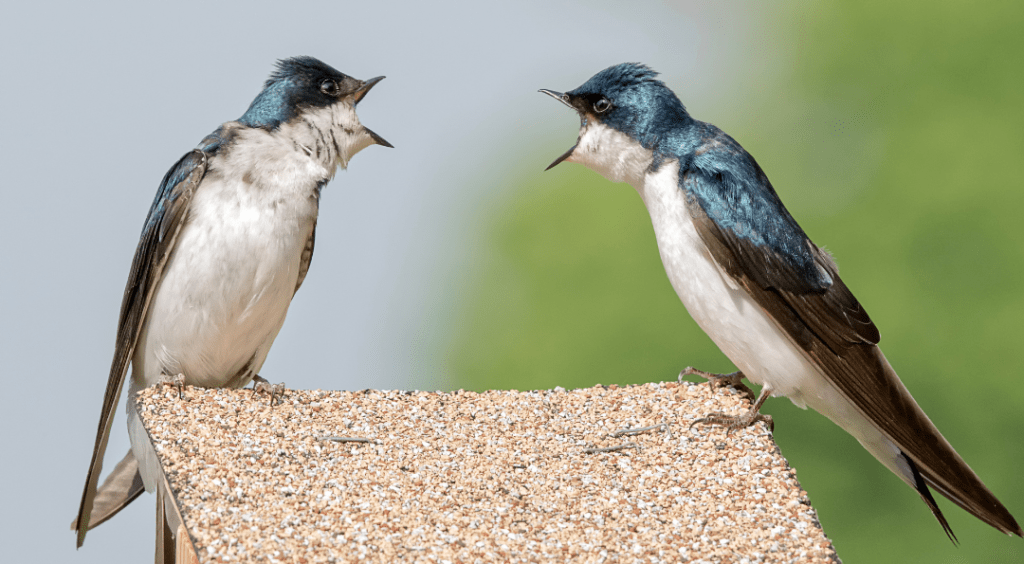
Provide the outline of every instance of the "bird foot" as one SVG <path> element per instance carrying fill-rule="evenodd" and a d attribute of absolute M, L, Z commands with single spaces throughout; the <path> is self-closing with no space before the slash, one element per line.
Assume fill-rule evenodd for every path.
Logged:
<path fill-rule="evenodd" d="M 696 425 L 701 424 L 718 425 L 726 428 L 726 436 L 728 436 L 732 431 L 748 427 L 758 422 L 765 422 L 768 426 L 770 431 L 774 433 L 774 425 L 773 418 L 769 415 L 761 414 L 755 409 L 751 409 L 747 413 L 737 416 L 732 416 L 718 412 L 709 414 L 705 417 L 695 420 L 690 424 L 690 428 Z"/>
<path fill-rule="evenodd" d="M 268 393 L 270 396 L 270 405 L 273 406 L 276 397 L 278 404 L 282 403 L 282 399 L 285 391 L 285 387 L 284 383 L 271 384 L 268 380 L 258 375 L 254 375 L 253 380 L 253 386 L 254 396 L 258 393 Z"/>
<path fill-rule="evenodd" d="M 711 389 L 723 386 L 732 386 L 746 396 L 749 401 L 754 402 L 756 397 L 753 391 L 747 386 L 743 382 L 744 375 L 741 371 L 725 374 L 712 373 L 696 369 L 692 367 L 688 367 L 679 374 L 678 381 L 681 382 L 685 376 L 696 375 L 707 379 Z"/>
<path fill-rule="evenodd" d="M 762 406 L 771 393 L 771 388 L 765 384 L 762 388 L 759 396 L 751 408 L 745 414 L 737 416 L 728 415 L 720 412 L 712 413 L 691 423 L 690 427 L 691 431 L 694 425 L 705 423 L 711 425 L 718 425 L 726 427 L 728 436 L 733 430 L 740 429 L 750 426 L 760 421 L 765 422 L 768 426 L 770 431 L 774 433 L 774 423 L 771 415 L 760 414 L 759 411 Z"/>
<path fill-rule="evenodd" d="M 185 378 L 183 373 L 179 373 L 175 376 L 171 376 L 165 373 L 161 373 L 160 378 L 160 385 L 173 386 L 177 389 L 179 398 L 181 400 L 190 401 L 185 397 L 184 392 Z"/>

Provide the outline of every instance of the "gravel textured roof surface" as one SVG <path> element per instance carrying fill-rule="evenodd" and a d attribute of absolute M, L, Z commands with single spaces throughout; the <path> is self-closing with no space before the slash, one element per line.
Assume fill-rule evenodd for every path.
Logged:
<path fill-rule="evenodd" d="M 270 406 L 267 397 L 240 390 L 185 388 L 186 402 L 170 387 L 154 387 L 140 393 L 137 405 L 202 561 L 301 562 L 734 562 L 835 562 L 837 558 L 794 474 L 762 422 L 727 436 L 721 428 L 687 427 L 692 420 L 714 411 L 743 413 L 750 403 L 729 389 L 673 382 L 634 386 L 524 392 L 286 391 L 283 404 Z M 661 426 L 634 434 L 615 434 L 618 430 Z M 341 442 L 342 438 L 361 438 L 369 442 Z"/>

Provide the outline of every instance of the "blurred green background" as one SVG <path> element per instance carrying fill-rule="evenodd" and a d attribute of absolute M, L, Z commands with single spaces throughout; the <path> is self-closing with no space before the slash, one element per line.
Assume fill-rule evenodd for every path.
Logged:
<path fill-rule="evenodd" d="M 1024 519 L 1024 491 L 1018 477 L 1024 465 L 1024 392 L 1017 384 L 1024 369 L 1024 242 L 1022 172 L 1024 143 L 1024 3 L 864 3 L 794 4 L 764 24 L 793 59 L 792 74 L 757 82 L 763 106 L 693 111 L 696 118 L 720 125 L 758 159 L 788 207 L 815 242 L 833 251 L 845 279 L 881 329 L 883 350 L 925 411 L 1019 521 Z M 631 186 L 612 184 L 581 165 L 563 164 L 527 185 L 513 185 L 492 207 L 448 349 L 449 387 L 534 389 L 672 380 L 685 365 L 720 372 L 734 368 L 691 320 L 664 275 L 646 210 Z M 827 419 L 778 397 L 763 409 L 776 418 L 776 440 L 793 466 L 845 562 L 1024 562 L 1024 540 L 1004 537 L 945 500 L 939 501 L 962 545 L 953 550 L 920 498 Z M 545 167 L 575 139 L 575 118 L 552 102 L 551 119 L 565 120 L 567 133 L 559 140 L 543 140 L 524 166 Z M 685 77 L 662 76 L 686 103 Z M 542 85 L 567 90 L 576 83 Z"/>

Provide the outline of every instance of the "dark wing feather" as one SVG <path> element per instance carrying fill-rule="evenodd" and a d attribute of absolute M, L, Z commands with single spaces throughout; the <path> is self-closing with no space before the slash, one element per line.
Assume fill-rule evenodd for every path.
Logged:
<path fill-rule="evenodd" d="M 785 210 L 763 174 L 747 182 L 764 182 L 759 186 L 744 186 L 742 182 L 712 185 L 721 179 L 698 170 L 682 172 L 681 179 L 688 196 L 688 207 L 699 235 L 715 259 L 817 364 L 825 375 L 870 421 L 911 459 L 927 483 L 955 503 L 1001 531 L 1021 535 L 1021 530 L 1013 518 L 943 437 L 916 403 L 878 348 L 879 332 L 864 309 L 840 278 L 836 265 L 828 254 L 814 245 L 797 226 L 790 236 L 796 235 L 819 275 L 810 275 L 799 259 L 775 246 L 754 243 L 767 240 L 772 234 L 756 232 L 756 226 L 766 224 L 756 217 L 746 217 L 756 206 L 717 207 L 714 221 L 697 193 L 710 194 L 718 191 L 743 190 L 774 199 L 779 209 Z M 932 500 L 929 505 L 948 531 L 948 526 Z M 744 225 L 748 230 L 739 232 L 723 225 Z M 824 287 L 815 287 L 818 279 L 831 281 Z"/>
<path fill-rule="evenodd" d="M 300 257 L 300 262 L 297 280 L 293 295 L 299 290 L 307 274 L 313 254 L 315 242 L 316 220 L 314 215 L 313 226 Z M 321 190 L 327 184 L 326 180 L 318 184 L 314 193 L 313 198 L 318 207 L 319 201 Z"/>
<path fill-rule="evenodd" d="M 167 259 L 173 249 L 180 229 L 186 220 L 190 200 L 206 172 L 207 154 L 197 148 L 185 155 L 167 173 L 162 181 L 148 215 L 132 263 L 122 302 L 114 354 L 98 426 L 96 440 L 78 515 L 74 527 L 77 532 L 77 545 L 81 547 L 88 529 L 99 475 L 113 417 L 123 385 L 128 365 L 131 359 L 152 294 L 160 279 Z"/>
<path fill-rule="evenodd" d="M 316 220 L 314 219 L 313 227 L 308 238 L 305 246 L 301 254 L 298 276 L 293 296 L 301 286 L 308 272 L 314 249 L 316 225 Z"/>

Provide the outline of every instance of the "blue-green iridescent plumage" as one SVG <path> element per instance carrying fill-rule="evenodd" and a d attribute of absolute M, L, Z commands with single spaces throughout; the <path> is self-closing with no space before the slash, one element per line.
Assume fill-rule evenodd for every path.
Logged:
<path fill-rule="evenodd" d="M 603 97 L 612 103 L 611 109 L 601 115 L 601 123 L 628 135 L 653 152 L 654 158 L 652 167 L 656 169 L 668 160 L 679 160 L 680 189 L 685 190 L 718 227 L 759 248 L 767 249 L 797 276 L 790 289 L 813 292 L 824 292 L 833 282 L 829 274 L 816 267 L 808 237 L 785 208 L 768 179 L 753 157 L 732 138 L 713 125 L 693 119 L 677 96 L 661 81 L 656 78 L 658 73 L 643 64 L 623 63 L 603 70 L 576 89 L 566 93 L 570 98 L 588 100 L 592 103 Z"/>
<path fill-rule="evenodd" d="M 277 67 L 265 83 L 264 88 L 254 100 L 238 122 L 246 126 L 273 129 L 297 115 L 302 107 L 326 106 L 338 101 L 335 97 L 321 92 L 318 87 L 320 82 L 328 79 L 339 83 L 355 81 L 351 77 L 312 57 L 295 57 L 279 61 Z"/>
<path fill-rule="evenodd" d="M 592 166 L 611 180 L 629 182 L 640 193 L 651 214 L 660 252 L 672 285 L 696 321 L 751 382 L 763 384 L 759 400 L 748 414 L 736 417 L 713 415 L 703 421 L 738 428 L 762 419 L 757 410 L 769 394 L 789 396 L 797 405 L 813 407 L 852 434 L 869 452 L 917 491 L 954 544 L 957 540 L 931 492 L 936 491 L 1003 533 L 1024 536 L 1020 525 L 949 444 L 906 389 L 877 345 L 881 336 L 868 314 L 843 282 L 831 256 L 813 244 L 785 208 L 758 163 L 738 143 L 715 126 L 692 119 L 679 99 L 644 65 L 629 63 L 606 68 L 578 88 L 564 94 L 542 90 L 579 112 L 582 122 L 578 143 L 551 165 L 567 160 Z M 670 167 L 678 165 L 678 178 Z"/>
<path fill-rule="evenodd" d="M 99 479 L 115 409 L 131 363 L 133 387 L 150 385 L 167 369 L 158 358 L 149 372 L 135 362 L 154 351 L 177 351 L 167 364 L 202 385 L 234 386 L 255 375 L 278 331 L 263 332 L 264 328 L 282 323 L 292 295 L 302 283 L 312 257 L 319 192 L 337 169 L 368 144 L 391 145 L 362 125 L 348 107 L 336 112 L 335 104 L 356 104 L 381 77 L 360 82 L 309 56 L 281 60 L 262 90 L 239 120 L 223 124 L 173 165 L 163 177 L 144 224 L 123 297 L 116 342 L 94 446 L 79 511 L 72 525 L 80 547 L 88 530 L 112 517 L 142 492 L 142 481 L 134 455 L 130 451 L 100 486 Z M 260 301 L 248 295 L 254 282 L 249 278 L 232 278 L 217 271 L 225 258 L 233 264 L 284 274 L 264 280 L 258 294 L 269 296 L 248 333 L 219 332 L 218 327 L 236 327 L 252 310 L 238 311 L 233 304 Z M 262 215 L 255 227 L 217 207 L 242 202 Z M 248 253 L 246 244 L 257 238 L 282 243 L 266 253 Z M 284 170 L 275 163 L 308 157 L 315 166 Z M 197 312 L 220 311 L 221 324 L 188 317 Z M 190 228 L 213 236 L 179 245 Z M 191 331 L 179 327 L 207 326 L 206 338 L 193 337 Z M 203 359 L 219 356 L 220 368 L 207 372 Z M 198 190 L 220 195 L 197 203 L 194 196 Z M 277 215 L 259 211 L 284 205 L 292 211 Z M 235 342 L 228 346 L 217 345 L 222 337 Z M 302 120 L 303 127 L 281 127 Z M 259 340 L 254 350 L 239 350 Z M 175 300 L 193 305 L 177 308 Z M 183 368 L 181 357 L 192 364 Z M 151 338 L 160 344 L 144 344 Z"/>

